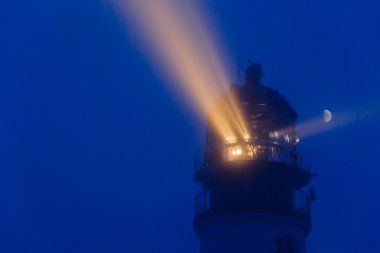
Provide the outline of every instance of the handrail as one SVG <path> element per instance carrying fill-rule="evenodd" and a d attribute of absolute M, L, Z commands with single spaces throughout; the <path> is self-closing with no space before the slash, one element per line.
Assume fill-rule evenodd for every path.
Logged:
<path fill-rule="evenodd" d="M 247 160 L 262 160 L 272 162 L 284 163 L 290 165 L 296 166 L 303 169 L 311 175 L 315 175 L 315 171 L 311 168 L 310 157 L 306 153 L 299 150 L 293 149 L 293 150 L 286 147 L 279 146 L 275 144 L 266 144 L 268 145 L 261 144 L 262 147 L 268 148 L 272 148 L 272 147 L 276 149 L 276 155 L 268 154 L 265 156 L 253 156 L 248 159 L 244 156 L 242 159 L 238 159 L 230 161 L 223 161 L 229 163 L 236 161 Z M 196 153 L 194 159 L 194 164 L 195 174 L 207 168 L 208 161 L 203 156 L 201 152 Z M 245 145 L 250 145 L 249 143 Z"/>

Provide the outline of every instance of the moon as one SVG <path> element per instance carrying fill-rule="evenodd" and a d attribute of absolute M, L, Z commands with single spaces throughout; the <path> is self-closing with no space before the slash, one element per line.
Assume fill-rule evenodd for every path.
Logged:
<path fill-rule="evenodd" d="M 326 123 L 330 122 L 332 118 L 332 114 L 329 110 L 325 109 L 324 111 L 323 109 L 323 119 L 325 123 Z"/>

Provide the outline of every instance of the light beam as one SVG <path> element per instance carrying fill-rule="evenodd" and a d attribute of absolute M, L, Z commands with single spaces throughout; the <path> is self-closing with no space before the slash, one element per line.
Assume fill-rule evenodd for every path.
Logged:
<path fill-rule="evenodd" d="M 366 116 L 365 114 L 345 113 L 334 113 L 334 119 L 326 122 L 325 118 L 318 117 L 305 122 L 301 123 L 297 125 L 297 134 L 302 138 L 308 137 L 322 132 L 329 131 L 348 124 L 358 120 L 362 119 Z"/>
<path fill-rule="evenodd" d="M 129 27 L 134 29 L 138 28 L 145 44 L 143 45 L 147 52 L 147 56 L 151 57 L 153 52 L 156 63 L 165 74 L 173 81 L 170 87 L 178 91 L 189 100 L 194 109 L 204 118 L 208 115 L 211 125 L 225 138 L 243 138 L 248 136 L 248 131 L 235 98 L 230 96 L 221 106 L 212 108 L 215 103 L 231 84 L 224 66 L 222 54 L 218 51 L 218 47 L 200 9 L 194 1 L 162 0 L 114 0 L 126 20 Z"/>

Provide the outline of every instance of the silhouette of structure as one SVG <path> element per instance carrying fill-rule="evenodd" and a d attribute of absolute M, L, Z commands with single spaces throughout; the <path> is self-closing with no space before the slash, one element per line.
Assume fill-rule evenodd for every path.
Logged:
<path fill-rule="evenodd" d="M 261 85 L 262 68 L 259 64 L 253 63 L 245 70 L 245 85 L 233 85 L 224 99 L 231 94 L 237 98 L 249 129 L 249 136 L 226 140 L 221 137 L 216 131 L 209 126 L 207 130 L 206 143 L 206 148 L 203 161 L 196 166 L 195 179 L 203 189 L 195 198 L 195 209 L 194 228 L 200 239 L 200 253 L 253 253 L 304 253 L 306 238 L 311 229 L 310 203 L 314 198 L 314 190 L 308 193 L 301 191 L 309 182 L 313 174 L 302 163 L 302 159 L 296 149 L 296 145 L 299 140 L 294 130 L 298 115 L 283 96 L 273 89 Z"/>

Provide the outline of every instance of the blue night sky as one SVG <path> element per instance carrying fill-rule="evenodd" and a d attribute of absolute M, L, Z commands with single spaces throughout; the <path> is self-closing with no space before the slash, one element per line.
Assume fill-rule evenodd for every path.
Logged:
<path fill-rule="evenodd" d="M 37 0 L 33 1 L 1 0 L 0 8 L 0 251 L 9 253 L 28 252 L 154 252 L 183 253 L 198 252 L 198 241 L 192 229 L 193 197 L 198 190 L 193 179 L 193 154 L 203 146 L 204 123 L 174 98 L 143 52 L 134 32 L 128 31 L 112 5 L 99 0 Z M 263 82 L 284 94 L 299 113 L 301 122 L 319 116 L 326 107 L 334 113 L 353 113 L 366 116 L 345 126 L 302 139 L 300 145 L 311 154 L 313 165 L 319 172 L 313 183 L 318 199 L 313 204 L 313 230 L 308 240 L 308 253 L 361 252 L 380 253 L 380 162 L 379 158 L 380 88 L 380 5 L 377 1 L 363 0 L 276 1 L 212 0 L 203 5 L 223 41 L 224 46 L 233 57 L 239 51 L 244 64 L 249 57 L 263 64 L 265 74 Z M 233 73 L 235 66 L 233 62 L 227 64 Z"/>

